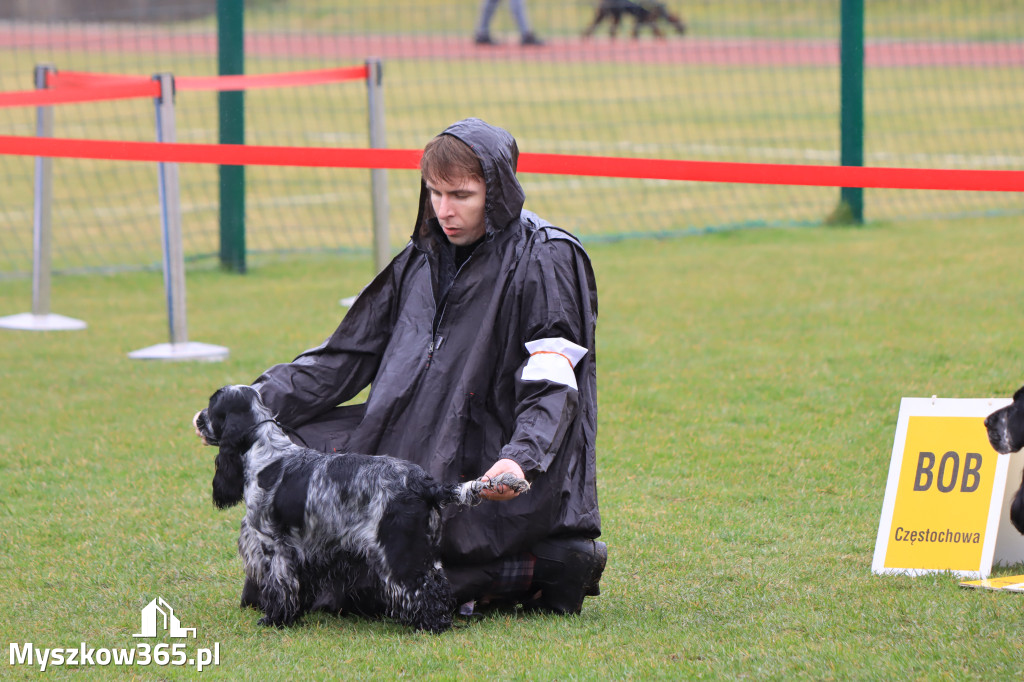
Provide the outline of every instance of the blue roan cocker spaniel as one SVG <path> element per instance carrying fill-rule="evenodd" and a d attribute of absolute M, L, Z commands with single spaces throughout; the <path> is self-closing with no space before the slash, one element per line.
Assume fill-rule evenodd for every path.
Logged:
<path fill-rule="evenodd" d="M 238 543 L 247 578 L 242 604 L 256 606 L 265 613 L 260 624 L 287 626 L 311 609 L 392 617 L 415 628 L 439 633 L 450 628 L 455 603 L 440 561 L 440 509 L 449 504 L 472 505 L 479 503 L 481 490 L 504 485 L 522 493 L 530 484 L 507 473 L 493 480 L 444 485 L 435 481 L 420 466 L 390 457 L 353 454 L 327 454 L 296 445 L 286 435 L 254 388 L 242 385 L 221 387 L 211 398 L 208 407 L 196 414 L 194 425 L 206 444 L 219 446 L 213 483 L 213 502 L 222 509 L 244 500 L 247 508 Z"/>

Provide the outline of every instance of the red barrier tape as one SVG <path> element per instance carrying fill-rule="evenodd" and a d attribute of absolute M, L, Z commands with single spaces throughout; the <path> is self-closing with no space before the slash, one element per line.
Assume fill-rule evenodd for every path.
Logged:
<path fill-rule="evenodd" d="M 47 89 L 54 89 L 97 88 L 119 83 L 130 83 L 151 82 L 153 78 L 145 76 L 112 74 L 104 74 L 88 72 L 71 71 L 47 72 Z"/>
<path fill-rule="evenodd" d="M 155 97 L 159 95 L 159 83 L 147 79 L 108 84 L 101 88 L 77 88 L 73 89 L 20 91 L 0 93 L 0 108 L 18 106 L 41 106 L 148 97 Z"/>
<path fill-rule="evenodd" d="M 318 148 L 142 142 L 117 142 L 74 139 L 0 136 L 0 154 L 133 161 L 195 163 L 225 165 L 249 165 L 404 169 L 417 169 L 421 150 L 357 149 Z"/>
<path fill-rule="evenodd" d="M 520 158 L 519 171 L 526 172 L 632 178 L 756 184 L 912 189 L 1024 192 L 1024 171 L 960 170 L 744 163 L 666 160 L 523 153 Z"/>
<path fill-rule="evenodd" d="M 182 91 L 214 90 L 222 91 L 317 85 L 352 80 L 366 80 L 369 69 L 365 66 L 358 67 L 338 68 L 314 71 L 273 74 L 202 77 L 183 77 L 174 79 L 176 88 Z"/>
<path fill-rule="evenodd" d="M 0 108 L 19 106 L 42 106 L 159 96 L 159 83 L 147 77 L 69 71 L 52 73 L 48 78 L 49 89 L 0 93 Z M 315 85 L 367 78 L 369 68 L 362 66 L 274 74 L 201 77 L 181 77 L 175 79 L 175 88 L 179 91 L 225 91 Z"/>
<path fill-rule="evenodd" d="M 177 91 L 225 91 L 317 85 L 354 80 L 364 80 L 368 74 L 368 67 L 364 66 L 336 68 L 309 71 L 251 75 L 236 75 L 201 77 L 192 77 L 184 76 L 175 78 L 175 87 Z M 149 77 L 70 71 L 59 71 L 50 75 L 47 86 L 55 89 L 72 88 L 99 88 L 108 86 L 112 83 L 143 80 L 150 81 Z"/>
<path fill-rule="evenodd" d="M 519 157 L 520 172 L 585 176 L 756 184 L 912 189 L 1024 192 L 1024 171 L 962 170 L 858 167 L 689 161 L 524 153 Z M 121 142 L 13 136 L 0 136 L 0 154 L 134 161 L 245 165 L 402 169 L 417 169 L 422 151 L 418 150 L 317 148 L 139 142 Z"/>

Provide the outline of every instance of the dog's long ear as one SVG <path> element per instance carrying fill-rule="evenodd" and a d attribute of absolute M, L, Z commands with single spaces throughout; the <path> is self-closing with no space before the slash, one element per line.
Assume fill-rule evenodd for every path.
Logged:
<path fill-rule="evenodd" d="M 251 444 L 253 423 L 251 412 L 247 409 L 243 412 L 229 412 L 223 415 L 223 419 L 220 425 L 220 431 L 218 440 L 219 444 L 228 446 L 243 452 L 247 450 Z"/>
<path fill-rule="evenodd" d="M 216 469 L 213 481 L 213 500 L 217 507 L 222 508 L 232 506 L 242 500 L 245 480 L 244 463 L 244 455 L 251 444 L 252 432 L 252 415 L 251 406 L 248 400 L 243 399 L 242 394 L 226 386 L 211 397 L 208 413 L 219 449 L 215 462 Z"/>
<path fill-rule="evenodd" d="M 214 504 L 221 509 L 235 505 L 242 500 L 244 489 L 244 474 L 243 453 L 230 445 L 222 444 L 215 460 L 215 473 L 212 483 Z"/>

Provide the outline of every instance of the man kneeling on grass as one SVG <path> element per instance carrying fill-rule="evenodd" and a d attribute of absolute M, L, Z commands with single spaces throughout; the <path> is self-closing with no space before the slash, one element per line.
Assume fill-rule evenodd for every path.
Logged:
<path fill-rule="evenodd" d="M 595 452 L 597 404 L 595 351 L 596 283 L 585 249 L 573 236 L 523 209 L 525 194 L 516 177 L 517 145 L 510 133 L 473 118 L 454 123 L 426 146 L 421 163 L 422 179 L 419 212 L 411 241 L 359 296 L 337 329 L 323 344 L 265 372 L 254 383 L 268 407 L 311 448 L 389 455 L 416 462 L 439 481 L 454 482 L 511 472 L 530 481 L 533 488 L 522 496 L 500 487 L 486 496 L 502 502 L 444 514 L 443 562 L 462 614 L 497 603 L 563 614 L 579 614 L 585 596 L 596 595 L 607 556 L 605 543 L 594 540 L 600 535 Z M 365 404 L 337 407 L 371 385 Z"/>

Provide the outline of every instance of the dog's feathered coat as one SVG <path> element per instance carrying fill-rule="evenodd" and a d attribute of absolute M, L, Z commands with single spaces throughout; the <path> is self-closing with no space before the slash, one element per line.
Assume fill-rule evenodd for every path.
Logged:
<path fill-rule="evenodd" d="M 206 443 L 219 446 L 213 483 L 213 500 L 218 507 L 229 507 L 244 499 L 247 507 L 238 543 L 248 579 L 257 589 L 263 624 L 287 625 L 309 610 L 321 608 L 373 615 L 389 615 L 414 628 L 440 632 L 450 627 L 455 604 L 440 562 L 440 509 L 451 503 L 468 505 L 480 502 L 480 490 L 505 484 L 522 492 L 529 484 L 515 477 L 446 485 L 434 481 L 417 465 L 389 457 L 352 454 L 326 454 L 292 444 L 252 386 L 226 386 L 212 395 L 208 408 L 196 414 L 195 427 Z"/>

